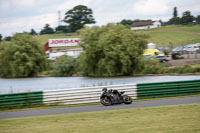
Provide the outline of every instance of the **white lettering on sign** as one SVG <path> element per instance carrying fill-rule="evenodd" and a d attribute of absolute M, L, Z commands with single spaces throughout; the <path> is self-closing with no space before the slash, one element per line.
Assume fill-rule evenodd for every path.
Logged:
<path fill-rule="evenodd" d="M 71 46 L 78 46 L 79 38 L 65 38 L 63 39 L 48 39 L 49 47 L 56 47 Z"/>

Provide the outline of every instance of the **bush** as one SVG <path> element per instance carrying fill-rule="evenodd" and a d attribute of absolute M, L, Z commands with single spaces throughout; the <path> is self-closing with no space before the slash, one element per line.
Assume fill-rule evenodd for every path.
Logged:
<path fill-rule="evenodd" d="M 190 65 L 186 65 L 184 66 L 179 66 L 173 67 L 168 69 L 168 73 L 181 73 L 179 74 L 186 73 L 191 73 L 200 72 L 200 67 L 193 67 Z"/>
<path fill-rule="evenodd" d="M 180 73 L 180 67 L 172 67 L 174 68 L 169 68 L 167 72 L 170 73 Z"/>
<path fill-rule="evenodd" d="M 17 33 L 12 37 L 11 41 L 7 42 L 1 42 L 0 47 L 1 54 L 0 55 L 0 76 L 6 78 L 28 77 L 32 77 L 37 75 L 40 71 L 46 70 L 47 64 L 47 63 L 44 51 L 39 47 L 39 42 L 36 41 L 32 36 L 25 33 L 21 34 Z"/>
<path fill-rule="evenodd" d="M 144 59 L 144 61 L 143 70 L 139 73 L 146 74 L 159 74 L 167 72 L 166 71 L 164 64 L 160 63 L 159 60 L 155 59 L 149 59 L 148 58 Z"/>
<path fill-rule="evenodd" d="M 50 73 L 51 76 L 72 76 L 75 72 L 76 63 L 75 59 L 66 55 L 60 57 L 58 57 L 55 62 L 52 63 L 52 69 Z"/>
<path fill-rule="evenodd" d="M 195 68 L 192 67 L 188 65 L 186 65 L 182 67 L 182 69 L 181 73 L 194 73 L 196 71 Z"/>

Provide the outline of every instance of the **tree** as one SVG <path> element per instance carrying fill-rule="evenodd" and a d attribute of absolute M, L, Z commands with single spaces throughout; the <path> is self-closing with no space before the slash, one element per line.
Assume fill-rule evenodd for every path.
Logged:
<path fill-rule="evenodd" d="M 176 25 L 181 23 L 181 21 L 179 17 L 174 17 L 170 19 L 168 23 L 171 24 L 175 24 Z"/>
<path fill-rule="evenodd" d="M 200 16 L 199 14 L 196 18 L 196 21 L 199 25 L 200 23 Z"/>
<path fill-rule="evenodd" d="M 12 37 L 11 41 L 7 42 L 2 42 L 2 44 L 0 46 L 1 53 L 0 56 L 0 77 L 8 78 L 25 77 L 32 77 L 37 75 L 39 71 L 40 72 L 46 69 L 46 59 L 44 51 L 43 52 L 39 46 L 39 43 L 30 35 L 22 33 L 17 33 Z"/>
<path fill-rule="evenodd" d="M 33 36 L 37 35 L 37 32 L 33 29 L 31 29 L 31 32 L 29 34 Z"/>
<path fill-rule="evenodd" d="M 177 7 L 174 7 L 173 12 L 173 16 L 169 21 L 168 23 L 171 24 L 180 24 L 180 17 L 179 19 L 178 14 Z"/>
<path fill-rule="evenodd" d="M 71 33 L 71 28 L 69 26 L 61 25 L 57 27 L 56 26 L 56 30 L 55 28 L 56 32 L 62 31 L 61 32 L 67 33 Z"/>
<path fill-rule="evenodd" d="M 140 69 L 141 60 L 142 54 L 143 56 L 143 51 L 146 46 L 147 42 L 145 39 L 147 37 L 144 35 L 139 35 L 128 29 L 125 26 L 121 25 L 108 24 L 107 26 L 99 27 L 88 28 L 88 27 L 81 30 L 80 32 L 81 40 L 80 45 L 83 47 L 84 51 L 79 57 L 80 63 L 79 67 L 80 67 L 83 73 L 83 75 L 92 76 L 112 76 L 127 75 L 131 75 L 133 74 Z"/>
<path fill-rule="evenodd" d="M 188 24 L 193 22 L 194 18 L 195 17 L 191 15 L 190 11 L 186 11 L 182 13 L 184 14 L 183 15 L 181 19 L 181 24 Z"/>
<path fill-rule="evenodd" d="M 161 23 L 161 26 L 164 26 L 164 24 L 162 20 L 160 18 L 159 22 Z"/>
<path fill-rule="evenodd" d="M 82 5 L 79 5 L 77 6 L 65 13 L 66 16 L 65 17 L 63 21 L 69 24 L 70 27 L 72 32 L 76 32 L 75 31 L 80 29 L 83 28 L 84 25 L 86 24 L 90 24 L 95 23 L 95 21 L 92 14 L 93 14 L 92 9 L 91 9 L 86 6 Z"/>
<path fill-rule="evenodd" d="M 51 28 L 49 24 L 46 24 L 44 28 L 40 31 L 40 35 L 45 34 L 54 34 L 54 32 L 53 28 Z"/>
<path fill-rule="evenodd" d="M 174 7 L 173 16 L 174 18 L 178 17 L 177 7 Z"/>
<path fill-rule="evenodd" d="M 74 58 L 70 57 L 71 56 L 63 55 L 65 56 L 58 57 L 54 63 L 52 64 L 52 68 L 51 75 L 54 76 L 72 76 L 75 72 L 75 67 L 76 63 Z"/>
<path fill-rule="evenodd" d="M 120 23 L 120 24 L 125 25 L 131 25 L 133 22 L 133 20 L 129 20 L 123 19 Z"/>
<path fill-rule="evenodd" d="M 2 40 L 2 35 L 0 33 L 0 43 Z"/>
<path fill-rule="evenodd" d="M 128 20 L 124 19 L 120 22 L 118 23 L 121 24 L 125 26 L 130 29 L 130 26 L 133 22 L 133 20 Z"/>
<path fill-rule="evenodd" d="M 3 39 L 6 41 L 11 41 L 12 37 L 10 36 L 8 36 Z"/>

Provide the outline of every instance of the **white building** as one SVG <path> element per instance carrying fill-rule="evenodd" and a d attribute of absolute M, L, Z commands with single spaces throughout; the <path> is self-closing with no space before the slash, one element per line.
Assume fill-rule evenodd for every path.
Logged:
<path fill-rule="evenodd" d="M 131 30 L 141 30 L 141 29 L 145 30 L 154 28 L 161 27 L 161 23 L 158 21 L 145 21 L 143 22 L 135 22 L 131 24 Z"/>

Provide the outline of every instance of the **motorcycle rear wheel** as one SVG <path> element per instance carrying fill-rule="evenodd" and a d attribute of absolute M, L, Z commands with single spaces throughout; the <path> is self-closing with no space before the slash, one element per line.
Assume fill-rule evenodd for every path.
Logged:
<path fill-rule="evenodd" d="M 123 98 L 123 102 L 126 104 L 131 104 L 133 100 L 132 99 L 130 96 L 125 95 Z"/>
<path fill-rule="evenodd" d="M 109 106 L 113 104 L 112 103 L 111 101 L 108 97 L 104 97 L 100 99 L 101 104 L 105 106 Z"/>

